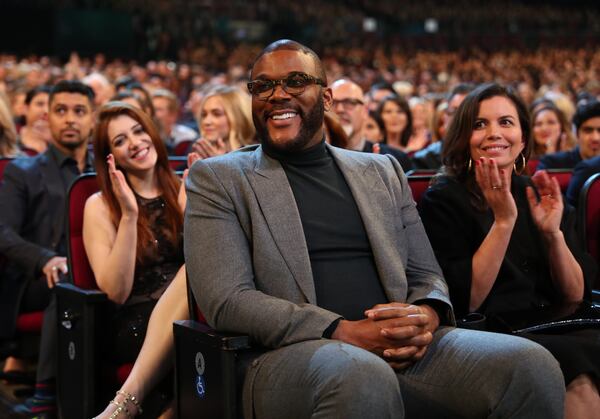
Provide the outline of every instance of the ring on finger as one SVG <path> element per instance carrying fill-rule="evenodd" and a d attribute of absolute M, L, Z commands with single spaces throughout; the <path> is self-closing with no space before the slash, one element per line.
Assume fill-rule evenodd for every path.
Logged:
<path fill-rule="evenodd" d="M 55 266 L 54 266 L 50 269 L 53 271 L 57 271 L 58 268 Z"/>
<path fill-rule="evenodd" d="M 498 190 L 501 189 L 501 185 L 492 185 L 492 187 L 490 187 L 494 190 Z"/>

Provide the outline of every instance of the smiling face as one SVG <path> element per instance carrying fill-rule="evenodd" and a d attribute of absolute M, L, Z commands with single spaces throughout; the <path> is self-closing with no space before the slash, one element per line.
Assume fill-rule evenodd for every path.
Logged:
<path fill-rule="evenodd" d="M 524 148 L 523 135 L 516 107 L 509 99 L 503 96 L 494 96 L 494 97 L 481 101 L 478 114 L 474 125 L 470 140 L 470 148 L 471 158 L 475 160 L 481 157 L 492 158 L 496 161 L 499 168 L 504 169 L 510 169 L 521 152 Z"/>
<path fill-rule="evenodd" d="M 109 121 L 107 129 L 108 139 L 110 143 L 110 149 L 118 166 L 128 172 L 143 172 L 149 170 L 153 170 L 157 161 L 157 153 L 153 142 L 150 136 L 144 130 L 142 126 L 139 122 L 127 115 L 120 115 Z"/>
<path fill-rule="evenodd" d="M 533 136 L 536 143 L 543 146 L 546 146 L 557 143 L 561 135 L 561 126 L 556 113 L 548 109 L 547 110 L 543 110 L 537 114 L 533 126 Z"/>
<path fill-rule="evenodd" d="M 50 104 L 49 121 L 51 133 L 56 146 L 60 149 L 65 150 L 73 150 L 79 147 L 85 147 L 90 136 L 93 126 L 93 119 L 92 106 L 87 96 L 77 93 L 62 92 L 54 95 Z"/>
<path fill-rule="evenodd" d="M 252 116 L 257 131 L 262 141 L 279 150 L 294 151 L 305 149 L 320 142 L 323 137 L 323 130 L 324 110 L 330 108 L 332 101 L 331 90 L 312 83 L 299 95 L 290 95 L 279 85 L 275 86 L 273 93 L 266 101 L 252 96 Z M 316 62 L 311 56 L 300 51 L 280 49 L 265 54 L 255 63 L 252 73 L 252 80 L 276 80 L 283 79 L 294 73 L 303 73 L 317 78 L 319 74 Z"/>
<path fill-rule="evenodd" d="M 401 134 L 404 130 L 406 128 L 408 119 L 406 113 L 402 110 L 398 104 L 392 101 L 386 101 L 382 109 L 381 113 L 381 117 L 384 123 L 387 134 Z"/>
<path fill-rule="evenodd" d="M 220 137 L 224 142 L 228 140 L 230 132 L 230 125 L 224 108 L 222 99 L 218 96 L 211 96 L 205 101 L 200 114 L 201 123 L 200 126 L 202 135 L 207 141 L 216 142 Z"/>

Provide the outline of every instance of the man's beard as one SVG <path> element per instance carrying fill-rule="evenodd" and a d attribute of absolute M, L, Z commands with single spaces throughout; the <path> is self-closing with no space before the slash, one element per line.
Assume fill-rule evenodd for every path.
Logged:
<path fill-rule="evenodd" d="M 67 149 L 71 150 L 75 150 L 80 147 L 83 143 L 87 143 L 88 139 L 81 136 L 79 136 L 77 140 L 72 139 L 68 141 L 66 141 L 61 138 L 59 138 L 56 142 Z"/>
<path fill-rule="evenodd" d="M 295 109 L 301 119 L 301 126 L 299 132 L 294 138 L 284 142 L 275 142 L 270 136 L 265 121 L 257 115 L 253 113 L 253 121 L 260 139 L 263 144 L 271 148 L 286 152 L 294 152 L 302 150 L 311 141 L 318 130 L 322 129 L 324 118 L 324 106 L 323 97 L 319 96 L 317 102 L 313 108 L 305 116 L 301 109 Z"/>

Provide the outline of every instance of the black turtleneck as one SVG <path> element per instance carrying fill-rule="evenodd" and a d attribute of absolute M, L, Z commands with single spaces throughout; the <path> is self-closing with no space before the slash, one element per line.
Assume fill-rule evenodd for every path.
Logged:
<path fill-rule="evenodd" d="M 376 304 L 388 302 L 380 282 L 374 261 L 370 244 L 356 203 L 342 173 L 323 142 L 301 152 L 285 153 L 262 146 L 265 153 L 281 163 L 290 184 L 299 212 L 307 244 L 315 286 L 318 306 L 339 314 L 349 320 L 364 319 L 364 311 Z"/>

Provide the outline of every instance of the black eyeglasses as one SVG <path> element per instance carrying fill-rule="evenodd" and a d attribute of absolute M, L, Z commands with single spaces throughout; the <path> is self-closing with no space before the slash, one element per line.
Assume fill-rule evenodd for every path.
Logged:
<path fill-rule="evenodd" d="M 337 100 L 333 99 L 333 106 L 334 110 L 340 103 L 344 109 L 347 110 L 353 110 L 356 106 L 365 104 L 361 100 L 357 99 L 347 98 L 349 99 Z"/>
<path fill-rule="evenodd" d="M 250 93 L 255 97 L 261 100 L 268 100 L 273 93 L 276 86 L 281 85 L 284 91 L 293 96 L 301 95 L 309 85 L 314 84 L 325 87 L 326 83 L 322 80 L 304 73 L 292 73 L 285 78 L 276 80 L 262 79 L 255 80 L 248 83 L 247 87 Z"/>

